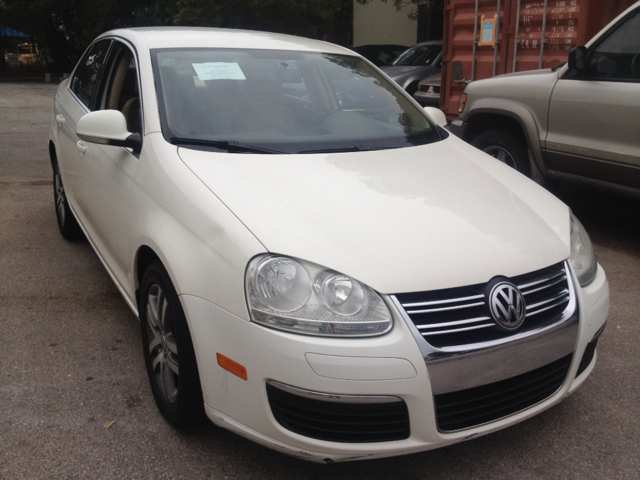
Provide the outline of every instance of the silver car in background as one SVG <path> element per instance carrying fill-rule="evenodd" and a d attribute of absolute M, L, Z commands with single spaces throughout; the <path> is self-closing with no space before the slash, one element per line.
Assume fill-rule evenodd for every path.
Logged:
<path fill-rule="evenodd" d="M 419 82 L 427 76 L 440 72 L 442 56 L 442 40 L 424 42 L 413 46 L 397 57 L 391 65 L 381 67 L 384 72 L 393 80 L 411 95 L 417 91 Z"/>
<path fill-rule="evenodd" d="M 429 106 L 438 107 L 439 105 L 441 86 L 441 74 L 437 73 L 429 76 L 419 82 L 417 91 L 413 95 L 414 99 L 423 106 Z"/>

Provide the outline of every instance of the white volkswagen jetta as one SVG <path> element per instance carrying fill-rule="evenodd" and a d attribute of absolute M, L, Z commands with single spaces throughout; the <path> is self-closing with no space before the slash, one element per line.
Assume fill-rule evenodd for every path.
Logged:
<path fill-rule="evenodd" d="M 144 354 L 152 391 L 162 415 L 176 427 L 202 420 L 205 415 L 216 424 L 275 449 L 313 461 L 336 461 L 387 456 L 430 449 L 482 435 L 524 420 L 561 401 L 581 385 L 594 367 L 596 342 L 605 325 L 609 303 L 608 283 L 585 230 L 565 205 L 527 178 L 444 131 L 442 112 L 431 110 L 431 116 L 377 69 L 351 51 L 327 43 L 268 33 L 206 29 L 154 28 L 110 31 L 97 38 L 56 92 L 49 145 L 54 177 L 56 212 L 61 234 L 68 239 L 84 233 L 132 310 L 140 317 Z"/>

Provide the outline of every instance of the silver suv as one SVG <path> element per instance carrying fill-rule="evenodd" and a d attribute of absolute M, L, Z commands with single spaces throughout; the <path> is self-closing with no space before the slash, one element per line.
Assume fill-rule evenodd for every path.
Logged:
<path fill-rule="evenodd" d="M 552 69 L 523 72 L 477 81 L 467 86 L 461 100 L 459 118 L 450 124 L 451 131 L 479 148 L 527 175 L 595 185 L 640 197 L 640 2 L 637 2 L 596 35 L 586 46 L 574 48 L 570 53 L 568 62 Z"/>

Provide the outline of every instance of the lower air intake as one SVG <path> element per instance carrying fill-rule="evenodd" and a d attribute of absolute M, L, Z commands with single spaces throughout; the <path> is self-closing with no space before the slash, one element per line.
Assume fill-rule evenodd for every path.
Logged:
<path fill-rule="evenodd" d="M 291 431 L 307 437 L 328 441 L 350 443 L 368 443 L 400 440 L 408 438 L 410 434 L 408 410 L 404 401 L 400 398 L 389 396 L 378 396 L 374 397 L 329 395 L 302 390 L 275 382 L 269 381 L 267 385 L 268 400 L 273 414 L 280 425 Z"/>
<path fill-rule="evenodd" d="M 516 413 L 534 405 L 546 399 L 555 393 L 561 386 L 567 374 L 572 358 L 572 354 L 532 371 L 501 381 L 469 389 L 434 396 L 437 422 L 439 430 L 445 432 L 450 432 L 478 426 Z"/>

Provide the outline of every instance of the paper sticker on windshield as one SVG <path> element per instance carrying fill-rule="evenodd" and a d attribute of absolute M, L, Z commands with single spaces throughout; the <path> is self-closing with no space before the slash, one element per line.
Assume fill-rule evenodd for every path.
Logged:
<path fill-rule="evenodd" d="M 206 63 L 196 63 L 192 64 L 193 68 L 194 68 L 199 79 L 204 81 L 209 80 L 225 79 L 236 80 L 244 80 L 246 79 L 240 67 L 237 63 L 219 62 L 208 62 Z"/>

